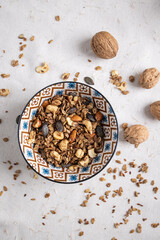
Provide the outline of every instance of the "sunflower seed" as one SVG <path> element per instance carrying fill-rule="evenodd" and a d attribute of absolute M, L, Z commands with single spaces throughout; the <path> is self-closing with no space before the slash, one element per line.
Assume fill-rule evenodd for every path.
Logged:
<path fill-rule="evenodd" d="M 47 136 L 49 131 L 47 123 L 44 123 L 41 128 L 42 130 L 43 136 L 46 137 Z"/>
<path fill-rule="evenodd" d="M 92 79 L 89 77 L 85 77 L 84 80 L 87 84 L 92 85 L 94 85 L 94 83 L 93 79 Z"/>
<path fill-rule="evenodd" d="M 77 108 L 75 107 L 73 107 L 68 110 L 68 114 L 71 114 L 76 112 L 77 110 Z"/>

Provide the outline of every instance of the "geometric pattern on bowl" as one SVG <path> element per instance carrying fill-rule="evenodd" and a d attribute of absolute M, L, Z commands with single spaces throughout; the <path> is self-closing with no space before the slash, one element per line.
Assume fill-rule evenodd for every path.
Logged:
<path fill-rule="evenodd" d="M 51 181 L 62 183 L 75 183 L 83 181 L 89 179 L 94 176 L 102 170 L 108 164 L 112 157 L 116 149 L 117 144 L 118 140 L 118 125 L 116 117 L 111 105 L 103 95 L 93 88 L 85 84 L 76 82 L 61 82 L 46 87 L 33 96 L 31 100 L 27 104 L 24 109 L 20 117 L 18 128 L 18 139 L 21 152 L 24 158 L 31 168 L 37 172 L 40 175 Z M 64 167 L 56 167 L 46 162 L 41 156 L 38 152 L 33 151 L 32 145 L 28 144 L 27 141 L 29 137 L 29 133 L 31 128 L 32 119 L 36 112 L 39 106 L 47 99 L 59 94 L 59 95 L 72 93 L 70 92 L 74 92 L 78 95 L 82 97 L 86 97 L 92 100 L 99 111 L 103 113 L 104 117 L 102 123 L 103 128 L 105 135 L 102 149 L 97 156 L 89 166 L 77 169 L 72 171 Z"/>

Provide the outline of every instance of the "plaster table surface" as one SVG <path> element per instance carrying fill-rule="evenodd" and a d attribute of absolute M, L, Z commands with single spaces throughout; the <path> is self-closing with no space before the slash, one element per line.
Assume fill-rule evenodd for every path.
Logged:
<path fill-rule="evenodd" d="M 123 1 L 113 0 L 84 0 L 80 1 L 76 0 L 37 0 L 33 1 L 17 0 L 0 0 L 0 19 L 0 73 L 10 73 L 10 78 L 0 79 L 0 88 L 10 88 L 10 94 L 6 97 L 0 97 L 0 117 L 3 121 L 0 125 L 0 192 L 5 185 L 8 189 L 0 198 L 0 240 L 56 240 L 60 239 L 67 240 L 83 239 L 92 240 L 109 240 L 114 237 L 119 240 L 151 240 L 160 240 L 160 227 L 152 228 L 151 223 L 160 223 L 160 192 L 154 195 L 150 181 L 155 180 L 155 186 L 159 187 L 160 161 L 160 123 L 152 117 L 149 111 L 149 104 L 160 99 L 160 83 L 150 90 L 143 89 L 138 85 L 137 78 L 144 69 L 151 67 L 159 68 L 160 50 L 160 0 Z M 149 181 L 139 188 L 129 180 L 137 176 L 137 168 L 132 170 L 132 175 L 127 173 L 125 178 L 117 175 L 117 179 L 113 181 L 113 174 L 107 174 L 105 169 L 99 174 L 81 185 L 77 184 L 66 185 L 53 183 L 42 178 L 34 179 L 34 171 L 26 169 L 26 163 L 20 153 L 17 138 L 17 129 L 16 118 L 21 112 L 27 101 L 40 89 L 50 84 L 61 80 L 61 75 L 65 72 L 70 72 L 72 81 L 76 72 L 80 72 L 79 82 L 83 82 L 86 75 L 93 78 L 95 83 L 94 87 L 102 93 L 111 103 L 116 113 L 120 129 L 119 143 L 117 149 L 121 151 L 120 157 L 115 155 L 110 163 L 109 167 L 121 169 L 122 165 L 118 165 L 114 160 L 119 159 L 124 163 L 124 157 L 128 163 L 134 160 L 138 166 L 147 161 L 149 168 L 147 173 L 142 174 Z M 119 51 L 115 58 L 108 60 L 101 59 L 95 56 L 90 47 L 90 40 L 95 33 L 103 30 L 110 32 L 119 42 Z M 149 139 L 137 148 L 124 141 L 121 126 L 125 122 L 132 124 L 141 124 L 147 126 L 150 134 Z M 128 85 L 129 94 L 124 97 L 109 81 L 109 74 L 112 69 L 118 70 Z M 106 183 L 111 182 L 111 191 L 123 186 L 123 196 L 114 198 L 110 197 L 105 203 L 98 199 L 107 190 Z M 11 67 L 11 60 L 18 59 L 19 51 L 19 42 L 18 35 L 22 33 L 27 37 L 27 46 L 23 51 L 24 57 L 19 60 L 20 65 L 16 67 Z M 127 224 L 122 225 L 117 229 L 112 225 L 117 222 L 123 222 L 124 215 L 130 206 L 141 208 L 141 215 L 134 211 Z M 87 207 L 79 206 L 85 198 L 84 189 L 88 188 L 97 194 L 89 200 Z M 50 70 L 45 74 L 41 75 L 35 72 L 35 67 L 45 61 L 48 63 Z M 90 220 L 93 216 L 96 223 L 87 225 L 77 223 L 79 218 Z M 138 222 L 142 224 L 142 234 L 135 233 L 130 235 L 129 231 L 136 228 Z M 17 180 L 13 180 L 13 173 L 20 168 L 22 172 Z M 136 79 L 135 83 L 128 82 L 129 75 L 134 75 Z M 8 170 L 9 165 L 2 162 L 10 160 L 14 169 Z M 99 178 L 105 174 L 106 182 L 100 182 Z M 95 71 L 95 66 L 102 66 L 102 71 Z M 139 198 L 134 197 L 134 191 L 140 192 Z M 34 34 L 36 40 L 32 42 L 28 39 Z M 51 209 L 56 211 L 55 215 L 47 214 Z M 60 22 L 55 21 L 55 15 L 60 15 Z M 43 198 L 46 192 L 51 193 L 49 198 Z M 8 137 L 10 142 L 3 142 L 3 137 Z M 84 231 L 84 235 L 80 238 L 78 235 L 80 231 Z M 116 211 L 112 215 L 112 208 L 116 204 Z M 12 164 L 19 161 L 18 167 Z M 137 203 L 143 204 L 143 207 L 137 206 Z M 148 218 L 144 223 L 141 218 Z M 48 44 L 50 39 L 54 39 L 52 43 Z M 28 184 L 24 185 L 20 181 L 24 181 Z M 87 59 L 93 60 L 90 64 Z M 46 219 L 41 218 L 46 214 Z M 37 200 L 31 201 L 31 197 Z M 21 90 L 26 87 L 26 91 Z"/>

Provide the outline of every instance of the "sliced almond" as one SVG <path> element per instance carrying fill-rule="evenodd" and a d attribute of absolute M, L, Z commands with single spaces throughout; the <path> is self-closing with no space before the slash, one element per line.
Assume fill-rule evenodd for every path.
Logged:
<path fill-rule="evenodd" d="M 94 150 L 94 148 L 90 149 L 89 148 L 88 153 L 89 157 L 93 158 L 97 156 L 97 155 Z"/>
<path fill-rule="evenodd" d="M 82 123 L 85 125 L 90 134 L 92 134 L 92 123 L 88 120 L 84 120 Z"/>
<path fill-rule="evenodd" d="M 76 137 L 77 130 L 75 128 L 71 133 L 69 139 L 70 139 L 70 143 L 73 143 L 75 141 Z"/>
<path fill-rule="evenodd" d="M 75 122 L 81 122 L 82 120 L 82 118 L 80 116 L 76 115 L 75 115 L 71 117 L 71 120 Z"/>

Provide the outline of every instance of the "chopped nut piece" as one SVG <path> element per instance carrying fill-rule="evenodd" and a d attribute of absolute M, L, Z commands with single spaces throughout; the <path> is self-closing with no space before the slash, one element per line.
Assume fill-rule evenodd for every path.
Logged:
<path fill-rule="evenodd" d="M 76 78 L 78 78 L 80 74 L 80 72 L 76 72 L 75 75 Z"/>
<path fill-rule="evenodd" d="M 130 77 L 129 75 L 129 80 L 130 82 L 134 82 L 135 81 L 135 77 L 131 75 Z"/>
<path fill-rule="evenodd" d="M 154 228 L 157 228 L 160 224 L 158 223 L 153 223 L 150 225 Z"/>
<path fill-rule="evenodd" d="M 117 151 L 116 154 L 118 157 L 121 153 L 121 151 Z"/>
<path fill-rule="evenodd" d="M 3 78 L 7 78 L 10 77 L 10 74 L 3 74 L 5 73 L 1 74 L 2 79 Z"/>
<path fill-rule="evenodd" d="M 130 233 L 134 233 L 135 230 L 133 228 L 131 231 L 130 229 Z"/>
<path fill-rule="evenodd" d="M 10 93 L 9 89 L 0 89 L 0 96 L 6 96 Z"/>
<path fill-rule="evenodd" d="M 96 69 L 94 70 L 102 70 L 102 67 L 98 66 L 94 68 Z"/>
<path fill-rule="evenodd" d="M 49 44 L 51 44 L 53 42 L 52 38 L 48 43 Z"/>
<path fill-rule="evenodd" d="M 0 191 L 0 196 L 2 196 L 3 192 L 4 191 Z"/>
<path fill-rule="evenodd" d="M 55 20 L 57 21 L 60 21 L 60 16 L 55 16 Z"/>
<path fill-rule="evenodd" d="M 6 191 L 9 189 L 5 186 L 3 186 L 3 190 Z"/>
<path fill-rule="evenodd" d="M 102 181 L 106 181 L 106 178 L 102 177 L 98 180 Z"/>
<path fill-rule="evenodd" d="M 49 198 L 50 197 L 50 193 L 46 193 L 44 196 L 45 198 Z"/>
<path fill-rule="evenodd" d="M 153 190 L 154 193 L 156 194 L 158 191 L 158 187 L 154 187 Z"/>
<path fill-rule="evenodd" d="M 37 69 L 35 69 L 37 73 L 38 73 L 42 74 L 47 72 L 49 69 L 49 67 L 45 61 L 44 63 L 40 64 L 42 65 L 35 68 Z"/>
<path fill-rule="evenodd" d="M 56 211 L 52 210 L 49 211 L 53 214 L 56 214 Z"/>
<path fill-rule="evenodd" d="M 94 224 L 95 220 L 95 218 L 91 218 L 91 224 Z"/>
<path fill-rule="evenodd" d="M 17 60 L 12 60 L 11 63 L 12 66 L 14 67 L 19 65 L 19 61 Z"/>
<path fill-rule="evenodd" d="M 34 41 L 35 37 L 36 36 L 31 36 L 30 39 L 30 41 Z"/>
<path fill-rule="evenodd" d="M 83 236 L 84 234 L 84 232 L 82 230 L 80 233 L 79 231 L 79 236 Z"/>
<path fill-rule="evenodd" d="M 65 73 L 60 77 L 64 80 L 66 80 L 70 77 L 70 73 Z"/>
<path fill-rule="evenodd" d="M 142 228 L 141 224 L 138 223 L 137 226 L 136 231 L 137 233 L 141 233 L 142 232 Z"/>

